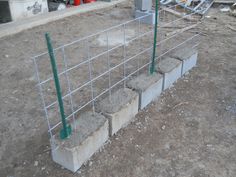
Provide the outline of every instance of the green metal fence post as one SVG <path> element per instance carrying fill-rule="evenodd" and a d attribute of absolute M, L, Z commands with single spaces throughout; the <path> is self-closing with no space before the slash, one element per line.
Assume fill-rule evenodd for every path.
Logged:
<path fill-rule="evenodd" d="M 156 0 L 155 9 L 155 21 L 154 32 L 154 36 L 153 49 L 152 60 L 150 68 L 150 74 L 153 74 L 156 70 L 155 66 L 156 50 L 156 45 L 157 35 L 157 31 L 158 15 L 158 0 Z"/>
<path fill-rule="evenodd" d="M 59 105 L 60 112 L 62 124 L 63 127 L 61 131 L 60 132 L 60 138 L 63 139 L 67 138 L 71 133 L 72 129 L 71 130 L 71 125 L 67 125 L 65 116 L 63 102 L 61 92 L 60 82 L 58 77 L 57 68 L 56 64 L 55 59 L 54 51 L 52 46 L 51 41 L 49 34 L 50 33 L 46 33 L 45 36 L 47 44 L 47 46 L 50 58 L 52 70 L 53 72 L 54 79 L 57 95 L 57 97 Z"/>

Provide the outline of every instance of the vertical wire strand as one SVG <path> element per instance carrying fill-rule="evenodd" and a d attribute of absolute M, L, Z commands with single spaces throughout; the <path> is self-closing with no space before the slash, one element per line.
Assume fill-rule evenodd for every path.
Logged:
<path fill-rule="evenodd" d="M 72 114 L 72 118 L 74 123 L 75 131 L 77 128 L 75 121 L 74 107 L 71 91 L 72 91 L 71 86 L 71 84 L 67 69 L 68 69 L 68 63 L 67 58 L 65 52 L 65 50 L 64 45 L 61 49 L 63 54 L 63 60 L 65 67 L 65 71 L 66 71 L 65 73 L 68 87 L 70 102 Z"/>
<path fill-rule="evenodd" d="M 52 140 L 53 140 L 53 134 L 51 130 L 51 127 L 49 119 L 48 113 L 45 102 L 44 95 L 42 89 L 42 85 L 40 83 L 40 79 L 38 67 L 35 57 L 32 58 L 34 62 L 36 76 L 38 83 L 39 92 L 42 102 L 44 110 L 47 123 L 49 132 L 51 139 Z M 54 149 L 55 146 L 53 146 L 54 145 L 54 141 L 51 142 L 53 142 L 52 149 Z"/>
<path fill-rule="evenodd" d="M 107 45 L 107 59 L 108 69 L 108 73 L 109 77 L 108 75 L 109 79 L 109 101 L 111 102 L 112 101 L 111 98 L 111 77 L 110 64 L 110 60 L 109 45 L 109 40 L 108 31 L 106 31 L 106 35 Z"/>
<path fill-rule="evenodd" d="M 124 49 L 123 53 L 124 51 L 123 56 L 123 63 L 124 61 L 123 69 L 124 83 L 124 89 L 126 86 L 126 79 L 125 81 L 126 73 L 126 66 L 125 68 L 126 60 L 126 33 L 125 26 L 126 26 L 124 23 L 123 28 L 123 44 L 124 42 L 123 49 Z"/>
<path fill-rule="evenodd" d="M 138 49 L 139 53 L 141 50 L 141 43 L 140 30 L 140 19 L 139 17 L 138 24 L 138 36 L 139 40 Z M 140 70 L 139 72 L 140 64 L 140 59 L 138 56 L 138 69 L 137 76 L 139 76 Z"/>
<path fill-rule="evenodd" d="M 160 56 L 159 61 L 163 60 L 162 59 L 162 43 L 163 35 L 162 37 L 163 33 L 163 29 L 161 25 L 159 27 L 160 43 L 159 46 L 160 44 Z M 163 13 L 164 13 L 163 17 L 162 21 L 163 19 L 163 25 L 165 21 L 165 14 L 166 16 L 165 11 L 164 9 Z M 160 13 L 158 18 L 160 19 L 157 21 L 161 21 L 161 16 L 160 18 L 161 14 Z M 158 64 L 158 61 L 157 62 Z"/>
<path fill-rule="evenodd" d="M 86 42 L 87 46 L 87 52 L 88 62 L 89 68 L 89 72 L 90 86 L 91 92 L 92 106 L 93 114 L 95 114 L 95 105 L 94 101 L 95 103 L 94 96 L 93 84 L 92 79 L 92 72 L 91 63 L 90 50 L 88 38 L 87 38 Z"/>

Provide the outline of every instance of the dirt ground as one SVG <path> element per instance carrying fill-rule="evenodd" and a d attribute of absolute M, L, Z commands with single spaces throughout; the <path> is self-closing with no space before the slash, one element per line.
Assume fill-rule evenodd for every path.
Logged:
<path fill-rule="evenodd" d="M 236 177 L 236 171 L 236 56 L 235 51 L 236 47 L 236 33 L 226 26 L 230 25 L 236 28 L 235 17 L 219 12 L 219 9 L 211 9 L 209 13 L 210 18 L 206 18 L 200 26 L 203 34 L 199 48 L 199 55 L 198 66 L 187 75 L 178 81 L 175 86 L 168 90 L 157 100 L 146 109 L 137 114 L 136 120 L 109 140 L 102 150 L 92 157 L 90 161 L 74 174 L 54 163 L 51 158 L 49 139 L 47 133 L 47 128 L 39 96 L 37 91 L 33 65 L 30 56 L 45 50 L 44 33 L 49 31 L 54 39 L 58 39 L 53 43 L 57 45 L 71 41 L 77 37 L 81 37 L 122 22 L 132 19 L 131 2 L 113 8 L 68 18 L 41 26 L 10 36 L 0 39 L 0 83 L 1 87 L 0 94 L 0 111 L 1 115 L 0 122 L 0 177 L 11 177 L 42 177 L 46 176 L 55 177 L 89 176 L 93 177 L 100 176 L 155 177 Z"/>

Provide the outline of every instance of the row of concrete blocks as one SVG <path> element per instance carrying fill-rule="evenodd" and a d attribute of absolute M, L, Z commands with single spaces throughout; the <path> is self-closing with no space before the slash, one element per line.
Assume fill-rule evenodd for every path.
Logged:
<path fill-rule="evenodd" d="M 66 140 L 61 140 L 57 137 L 54 137 L 55 146 L 52 151 L 53 160 L 68 169 L 74 172 L 78 170 L 94 153 L 100 149 L 110 136 L 114 135 L 120 129 L 125 126 L 134 118 L 138 111 L 144 108 L 161 94 L 164 90 L 168 88 L 179 78 L 196 65 L 197 59 L 197 51 L 193 49 L 185 49 L 174 51 L 169 57 L 163 58 L 158 64 L 159 68 L 158 69 L 159 73 L 156 73 L 150 76 L 145 74 L 142 74 L 134 79 L 130 80 L 127 84 L 127 88 L 116 91 L 110 99 L 106 98 L 100 102 L 96 110 L 97 113 L 87 112 L 81 115 L 74 126 L 72 136 Z"/>

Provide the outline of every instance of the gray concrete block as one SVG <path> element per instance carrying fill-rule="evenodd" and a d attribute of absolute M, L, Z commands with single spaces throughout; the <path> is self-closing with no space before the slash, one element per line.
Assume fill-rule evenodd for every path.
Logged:
<path fill-rule="evenodd" d="M 198 54 L 197 50 L 189 47 L 186 47 L 179 49 L 175 51 L 171 54 L 171 57 L 178 59 L 181 61 L 182 61 L 182 70 L 181 74 L 183 75 L 195 66 L 196 66 Z"/>
<path fill-rule="evenodd" d="M 158 62 L 158 70 L 160 73 L 164 75 L 163 87 L 163 91 L 164 90 L 170 87 L 177 79 L 181 77 L 182 67 L 182 63 L 181 61 L 174 58 L 167 57 L 159 61 Z"/>
<path fill-rule="evenodd" d="M 142 74 L 128 82 L 127 85 L 127 87 L 134 90 L 139 93 L 139 109 L 142 109 L 146 107 L 147 105 L 161 94 L 163 86 L 163 75 L 158 73 L 154 73 L 153 75 Z"/>
<path fill-rule="evenodd" d="M 134 1 L 135 7 L 135 9 L 143 11 L 150 11 L 152 8 L 152 0 L 136 0 Z"/>
<path fill-rule="evenodd" d="M 135 10 L 135 18 L 138 18 L 144 16 L 146 17 L 140 18 L 140 22 L 146 24 L 152 25 L 155 24 L 155 12 L 151 10 L 152 11 L 145 11 Z"/>
<path fill-rule="evenodd" d="M 127 88 L 123 89 L 120 89 L 113 93 L 112 93 L 111 99 L 108 97 L 98 103 L 98 108 L 96 108 L 100 111 L 108 118 L 109 122 L 109 132 L 111 137 L 114 134 L 123 127 L 127 125 L 135 116 L 138 112 L 138 109 L 139 97 L 137 93 Z"/>
<path fill-rule="evenodd" d="M 72 125 L 73 130 L 72 134 L 68 139 L 62 140 L 58 137 L 54 137 L 55 147 L 52 151 L 52 157 L 55 162 L 70 170 L 74 172 L 78 170 L 81 166 L 83 164 L 107 141 L 109 137 L 109 133 L 108 128 L 109 130 L 108 120 L 104 116 L 97 113 L 87 112 L 80 115 L 79 119 Z"/>

